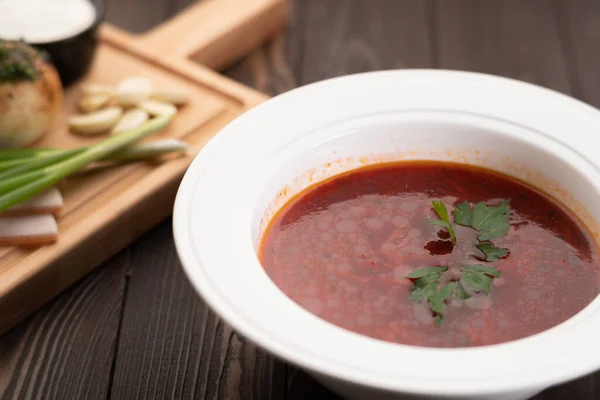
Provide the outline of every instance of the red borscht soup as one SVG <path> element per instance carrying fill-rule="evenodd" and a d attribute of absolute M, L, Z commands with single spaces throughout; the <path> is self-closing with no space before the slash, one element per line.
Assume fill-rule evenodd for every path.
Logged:
<path fill-rule="evenodd" d="M 396 343 L 434 347 L 464 347 L 490 345 L 522 338 L 548 329 L 575 315 L 597 296 L 599 285 L 597 244 L 584 225 L 567 209 L 552 198 L 520 181 L 485 169 L 457 164 L 433 162 L 403 162 L 367 167 L 337 176 L 311 187 L 290 200 L 274 217 L 264 233 L 259 252 L 260 259 L 268 275 L 285 294 L 302 307 L 329 322 L 353 332 Z"/>

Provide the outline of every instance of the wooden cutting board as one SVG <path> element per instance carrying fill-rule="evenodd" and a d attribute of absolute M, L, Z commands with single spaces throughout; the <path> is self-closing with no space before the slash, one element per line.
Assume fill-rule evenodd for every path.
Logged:
<path fill-rule="evenodd" d="M 255 105 L 267 99 L 265 95 L 235 82 L 203 66 L 199 62 L 214 68 L 219 68 L 250 51 L 283 26 L 288 16 L 286 0 L 204 0 L 143 36 L 135 36 L 105 24 L 100 31 L 101 42 L 93 67 L 86 78 L 66 91 L 63 114 L 53 130 L 38 146 L 68 148 L 89 144 L 102 138 L 91 139 L 70 135 L 66 126 L 67 117 L 75 112 L 81 82 L 116 84 L 121 79 L 132 75 L 149 77 L 157 86 L 186 88 L 192 98 L 167 129 L 151 138 L 175 137 L 186 141 L 194 149 L 186 156 L 161 163 L 143 162 L 94 171 L 63 181 L 60 186 L 66 204 L 58 220 L 60 235 L 57 244 L 36 248 L 14 247 L 0 248 L 0 333 L 6 331 L 98 265 L 132 242 L 144 232 L 171 214 L 178 184 L 195 154 L 226 124 Z"/>

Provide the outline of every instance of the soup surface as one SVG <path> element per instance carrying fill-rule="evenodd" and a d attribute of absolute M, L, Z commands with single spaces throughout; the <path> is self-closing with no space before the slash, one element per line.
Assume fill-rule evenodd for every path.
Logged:
<path fill-rule="evenodd" d="M 260 246 L 259 257 L 268 275 L 284 293 L 305 309 L 336 325 L 367 336 L 398 343 L 435 347 L 463 347 L 488 345 L 519 339 L 551 328 L 576 314 L 596 297 L 599 287 L 598 248 L 590 233 L 567 209 L 548 196 L 521 182 L 489 170 L 448 163 L 426 162 L 402 162 L 355 170 L 313 186 L 291 200 L 277 213 L 266 230 Z"/>

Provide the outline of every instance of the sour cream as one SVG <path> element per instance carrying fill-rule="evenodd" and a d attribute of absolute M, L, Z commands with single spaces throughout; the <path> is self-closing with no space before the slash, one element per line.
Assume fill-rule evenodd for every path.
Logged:
<path fill-rule="evenodd" d="M 17 40 L 21 39 L 32 44 L 41 44 L 60 40 L 72 37 L 82 32 L 92 25 L 96 18 L 96 9 L 89 0 L 0 0 L 0 39 Z"/>

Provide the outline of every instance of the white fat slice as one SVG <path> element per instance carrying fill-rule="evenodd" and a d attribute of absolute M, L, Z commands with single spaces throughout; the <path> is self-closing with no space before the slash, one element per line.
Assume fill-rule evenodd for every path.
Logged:
<path fill-rule="evenodd" d="M 12 207 L 1 214 L 0 217 L 7 216 L 21 216 L 45 214 L 51 214 L 58 215 L 64 204 L 61 192 L 55 186 L 27 200 Z"/>
<path fill-rule="evenodd" d="M 50 214 L 37 215 L 14 217 L 0 217 L 0 246 L 27 245 L 41 245 L 54 243 L 58 238 L 58 227 L 54 216 Z"/>

